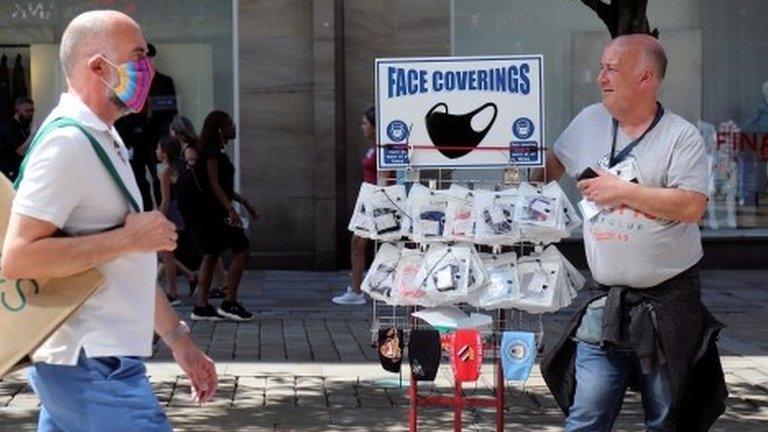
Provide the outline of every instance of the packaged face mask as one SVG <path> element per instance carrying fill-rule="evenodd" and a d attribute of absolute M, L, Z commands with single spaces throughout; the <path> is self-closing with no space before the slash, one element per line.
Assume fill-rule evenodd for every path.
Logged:
<path fill-rule="evenodd" d="M 517 258 L 514 252 L 495 255 L 488 254 L 480 256 L 485 267 L 486 277 L 486 282 L 480 291 L 480 296 L 469 303 L 475 306 L 486 309 L 505 309 L 510 307 L 511 303 L 520 297 L 520 290 L 517 272 Z"/>
<path fill-rule="evenodd" d="M 391 297 L 388 303 L 395 305 L 419 305 L 423 304 L 426 291 L 418 279 L 418 275 L 424 260 L 424 256 L 421 251 L 403 248 L 400 259 L 396 267 Z"/>
<path fill-rule="evenodd" d="M 432 244 L 425 255 L 423 263 L 417 278 L 426 293 L 420 304 L 424 306 L 434 306 L 444 304 L 451 304 L 466 301 L 468 295 L 481 287 L 485 280 L 484 270 L 473 246 L 469 245 L 461 245 L 449 246 L 442 244 Z"/>
<path fill-rule="evenodd" d="M 518 272 L 520 279 L 520 298 L 511 303 L 513 308 L 533 313 L 554 312 L 570 305 L 576 294 L 573 284 L 569 280 L 567 276 L 568 271 L 565 264 L 566 260 L 554 250 L 540 254 L 523 257 L 518 260 Z"/>
<path fill-rule="evenodd" d="M 358 197 L 348 229 L 361 237 L 385 241 L 396 241 L 408 234 L 410 227 L 410 217 L 407 212 L 407 202 L 405 188 L 402 184 L 384 187 L 363 183 Z"/>
<path fill-rule="evenodd" d="M 370 268 L 363 281 L 361 289 L 367 293 L 373 298 L 380 301 L 389 302 L 394 281 L 395 272 L 400 258 L 402 245 L 384 243 L 379 249 Z"/>
<path fill-rule="evenodd" d="M 582 222 L 573 205 L 559 185 L 556 181 L 554 181 L 547 184 L 543 189 L 545 195 L 550 196 L 559 197 L 562 208 L 561 210 L 562 224 L 564 228 L 564 233 L 563 238 L 571 235 L 575 229 L 581 226 Z"/>
<path fill-rule="evenodd" d="M 443 237 L 447 240 L 460 241 L 472 241 L 474 238 L 474 221 L 472 215 L 474 200 L 474 196 L 470 190 L 453 184 L 445 193 L 448 200 L 445 219 L 445 229 Z"/>
<path fill-rule="evenodd" d="M 513 245 L 520 240 L 519 224 L 515 221 L 516 208 L 519 202 L 519 197 L 516 189 L 510 189 L 503 191 L 494 192 L 488 191 L 473 191 L 475 199 L 473 210 L 473 215 L 475 231 L 475 242 L 479 244 L 496 245 Z"/>
<path fill-rule="evenodd" d="M 445 230 L 446 213 L 448 201 L 446 197 L 439 191 L 433 191 L 422 185 L 418 184 L 414 184 L 408 197 L 408 207 L 412 220 L 413 227 L 411 236 L 414 242 L 434 242 L 441 241 Z"/>
<path fill-rule="evenodd" d="M 554 312 L 559 309 L 556 299 L 556 287 L 555 285 L 557 273 L 552 273 L 552 268 L 537 257 L 528 256 L 518 259 L 518 271 L 520 287 L 520 296 L 510 303 L 512 308 L 532 313 Z"/>

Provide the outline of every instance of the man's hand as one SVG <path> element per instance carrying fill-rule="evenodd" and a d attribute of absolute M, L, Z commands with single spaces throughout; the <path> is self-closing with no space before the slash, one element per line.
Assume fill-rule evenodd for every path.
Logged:
<path fill-rule="evenodd" d="M 124 228 L 125 234 L 131 243 L 132 249 L 144 252 L 167 251 L 171 251 L 175 250 L 178 236 L 175 225 L 171 222 L 160 212 L 156 210 L 155 211 L 140 213 L 130 213 L 126 218 Z"/>
<path fill-rule="evenodd" d="M 218 383 L 218 379 L 214 362 L 197 348 L 188 336 L 182 338 L 171 347 L 174 358 L 183 371 L 189 378 L 191 382 L 191 386 L 192 398 L 195 403 L 202 404 L 211 400 L 217 391 Z"/>
<path fill-rule="evenodd" d="M 602 170 L 597 170 L 598 177 L 580 181 L 576 184 L 584 197 L 588 200 L 602 206 L 606 206 L 612 208 L 617 208 L 624 204 L 624 200 L 627 188 L 631 187 L 632 183 L 626 181 L 609 172 Z"/>

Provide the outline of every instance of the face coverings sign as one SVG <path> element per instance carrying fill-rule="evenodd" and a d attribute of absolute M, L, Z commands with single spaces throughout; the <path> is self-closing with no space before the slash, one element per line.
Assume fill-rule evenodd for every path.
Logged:
<path fill-rule="evenodd" d="M 380 170 L 409 168 L 498 168 L 511 166 L 526 167 L 542 167 L 544 162 L 543 56 L 539 55 L 522 56 L 376 59 L 377 161 Z"/>

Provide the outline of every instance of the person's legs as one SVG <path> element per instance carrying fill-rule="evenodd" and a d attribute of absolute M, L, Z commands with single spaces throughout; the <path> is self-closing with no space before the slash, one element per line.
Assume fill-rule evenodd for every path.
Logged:
<path fill-rule="evenodd" d="M 201 263 L 200 270 L 197 301 L 196 302 L 196 306 L 203 307 L 208 305 L 208 293 L 210 289 L 212 278 L 212 270 L 215 263 L 220 257 L 217 255 L 204 255 Z"/>
<path fill-rule="evenodd" d="M 573 404 L 570 408 L 565 423 L 565 430 L 569 432 L 593 432 L 610 431 L 616 417 L 620 411 L 633 363 L 633 355 L 620 353 L 614 354 L 603 351 L 599 346 L 578 341 L 577 345 L 576 368 L 576 388 Z"/>
<path fill-rule="evenodd" d="M 226 298 L 221 304 L 217 311 L 221 315 L 232 320 L 239 321 L 248 321 L 253 319 L 253 314 L 245 309 L 237 299 L 237 294 L 247 260 L 250 245 L 243 229 L 235 227 L 229 227 L 226 233 L 227 237 L 227 244 L 234 254 L 227 275 L 227 287 Z"/>
<path fill-rule="evenodd" d="M 368 239 L 352 234 L 351 243 L 351 290 L 356 293 L 361 293 L 361 287 L 363 279 L 363 274 L 365 265 L 366 251 L 368 243 Z"/>
<path fill-rule="evenodd" d="M 227 291 L 226 292 L 226 300 L 232 302 L 237 301 L 237 294 L 248 256 L 248 250 L 242 251 L 233 255 L 229 270 L 227 273 L 226 282 Z"/>
<path fill-rule="evenodd" d="M 332 298 L 332 302 L 336 304 L 349 305 L 349 304 L 362 305 L 366 303 L 365 297 L 361 288 L 364 277 L 364 271 L 366 256 L 366 250 L 368 242 L 366 238 L 359 237 L 353 234 L 350 242 L 351 258 L 351 283 L 343 293 Z"/>
<path fill-rule="evenodd" d="M 39 430 L 45 432 L 92 430 L 106 430 L 118 432 L 139 430 L 153 432 L 168 432 L 172 430 L 165 414 L 159 405 L 146 376 L 146 370 L 141 360 L 135 357 L 120 357 L 86 358 L 82 352 L 76 366 L 64 366 L 37 364 L 28 371 L 29 382 L 43 405 L 39 421 Z"/>
<path fill-rule="evenodd" d="M 214 272 L 215 270 L 215 279 L 218 286 L 224 287 L 226 284 L 226 273 L 221 257 L 216 262 Z"/>
<path fill-rule="evenodd" d="M 647 375 L 642 374 L 638 367 L 638 374 L 640 381 L 642 399 L 645 415 L 645 421 L 647 432 L 655 432 L 672 431 L 676 430 L 673 417 L 671 414 L 672 403 L 666 367 L 658 366 L 655 371 Z"/>

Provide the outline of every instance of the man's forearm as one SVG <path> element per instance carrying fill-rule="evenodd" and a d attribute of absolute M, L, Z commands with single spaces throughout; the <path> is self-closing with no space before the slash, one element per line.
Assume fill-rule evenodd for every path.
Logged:
<path fill-rule="evenodd" d="M 156 292 L 154 326 L 155 332 L 160 336 L 164 336 L 176 328 L 179 323 L 179 317 L 170 305 L 161 289 L 159 287 L 155 290 Z"/>
<path fill-rule="evenodd" d="M 50 237 L 38 240 L 20 247 L 7 255 L 13 257 L 11 262 L 3 260 L 3 276 L 13 279 L 41 279 L 67 277 L 90 269 L 99 265 L 113 260 L 120 256 L 130 252 L 128 238 L 118 229 L 105 232 L 78 237 Z"/>
<path fill-rule="evenodd" d="M 657 218 L 674 221 L 695 223 L 700 220 L 706 205 L 706 197 L 700 193 L 679 189 L 650 187 L 632 183 L 627 183 L 622 198 L 622 203 L 628 207 Z"/>

